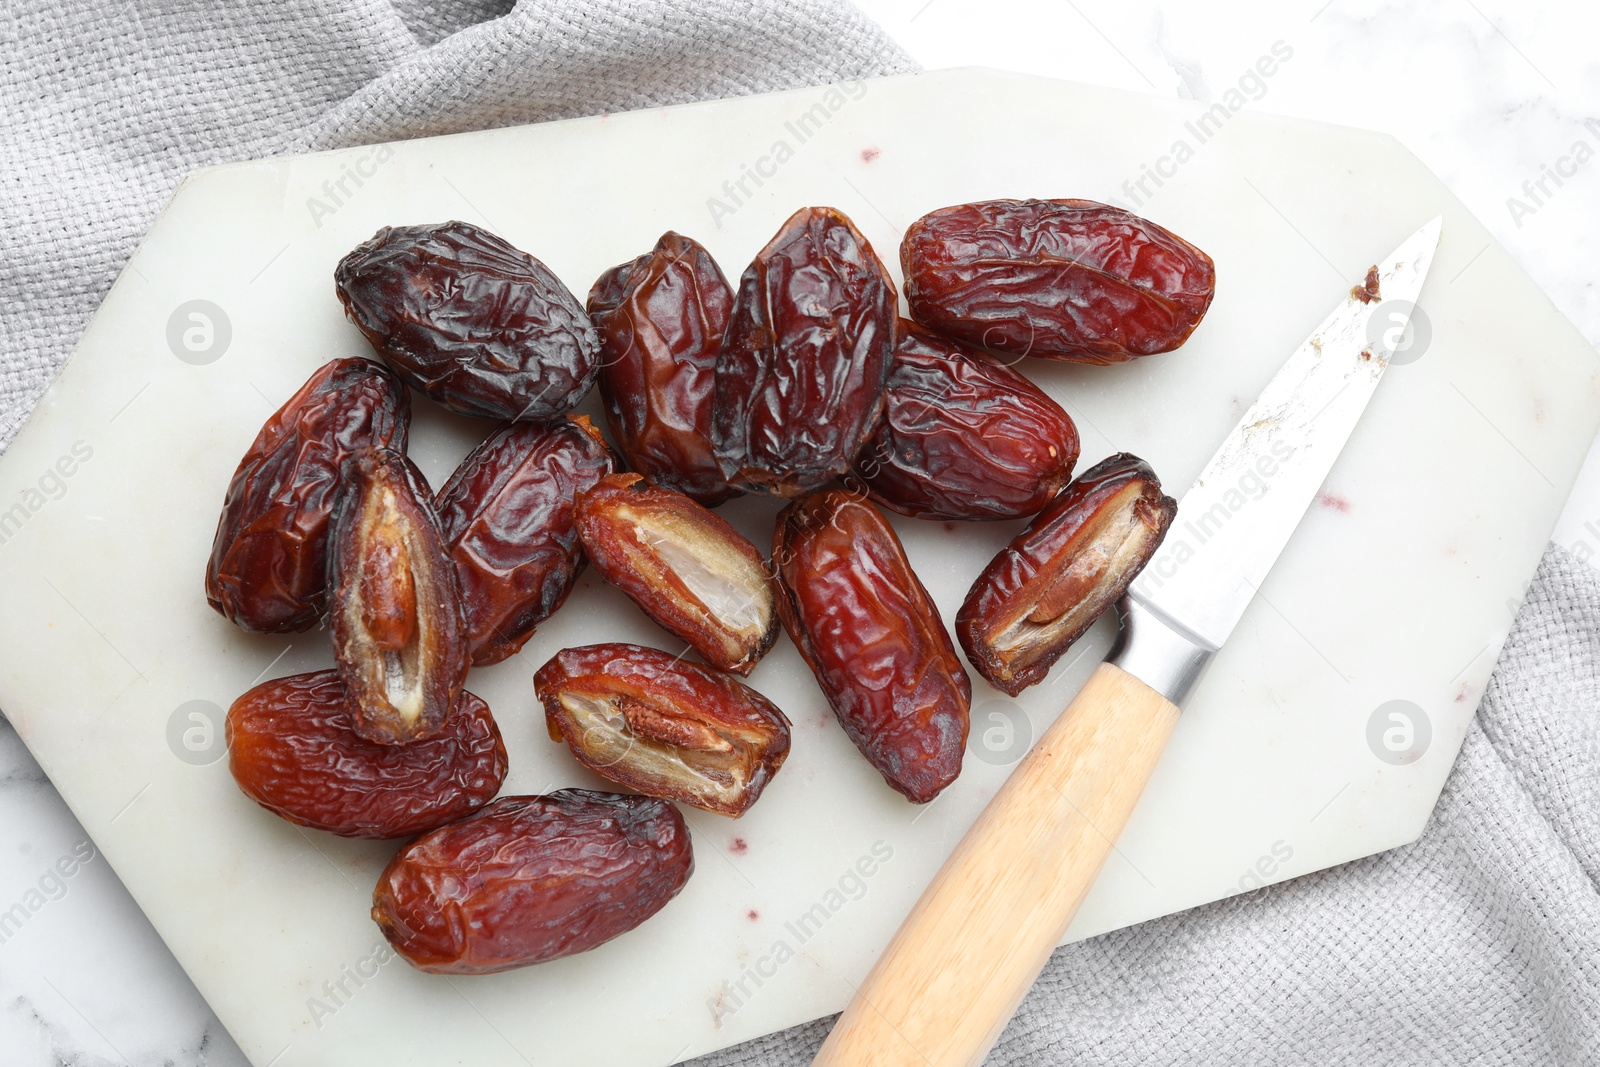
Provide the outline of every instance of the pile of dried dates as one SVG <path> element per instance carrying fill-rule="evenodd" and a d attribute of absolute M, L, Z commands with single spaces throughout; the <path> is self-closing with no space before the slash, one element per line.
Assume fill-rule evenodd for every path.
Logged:
<path fill-rule="evenodd" d="M 910 319 L 900 318 L 896 281 L 853 222 L 831 207 L 798 210 L 731 285 L 704 246 L 675 232 L 598 279 L 582 304 L 541 261 L 468 223 L 385 228 L 338 263 L 335 292 L 376 355 L 327 363 L 264 425 L 229 485 L 204 584 L 212 607 L 245 630 L 277 634 L 327 627 L 335 667 L 265 682 L 239 697 L 226 717 L 231 771 L 243 792 L 296 825 L 350 837 L 407 840 L 378 879 L 371 914 L 396 951 L 421 971 L 484 974 L 580 953 L 638 926 L 678 894 L 694 869 L 689 831 L 675 803 L 738 818 L 780 772 L 792 743 L 786 714 L 745 681 L 785 630 L 853 743 L 893 790 L 925 804 L 958 778 L 967 741 L 972 684 L 951 635 L 883 511 L 942 520 L 1031 520 L 977 577 L 954 622 L 968 664 L 1009 695 L 1036 683 L 1136 576 L 1162 540 L 1176 508 L 1144 461 L 1118 453 L 1073 478 L 1081 443 L 1068 413 L 1015 368 L 1021 356 L 1104 364 L 1175 349 L 1194 331 L 1213 297 L 1210 257 L 1160 226 L 1116 208 L 1083 200 L 998 200 L 933 210 L 907 231 L 899 253 Z M 702 661 L 622 642 L 559 650 L 532 682 L 550 737 L 619 791 L 500 797 L 508 755 L 490 707 L 466 688 L 470 668 L 511 657 L 562 604 L 587 564 Z M 501 422 L 436 493 L 406 455 L 412 389 L 455 412 Z M 781 498 L 769 556 L 710 509 L 742 493 Z M 597 383 L 610 437 L 572 411 Z"/>

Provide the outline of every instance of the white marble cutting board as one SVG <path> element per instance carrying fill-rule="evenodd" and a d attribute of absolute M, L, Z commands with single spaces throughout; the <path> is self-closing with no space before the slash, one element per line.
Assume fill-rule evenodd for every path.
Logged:
<path fill-rule="evenodd" d="M 732 277 L 795 207 L 829 203 L 850 213 L 892 267 L 903 226 L 932 207 L 993 196 L 1081 196 L 1124 203 L 1191 238 L 1216 258 L 1220 288 L 1209 317 L 1182 351 L 1111 369 L 1024 364 L 1078 418 L 1086 464 L 1118 449 L 1140 453 L 1180 492 L 1278 365 L 1368 265 L 1436 213 L 1445 216 L 1443 244 L 1422 300 L 1429 334 L 1389 374 L 1310 514 L 1184 715 L 1154 782 L 1068 937 L 1083 937 L 1388 848 L 1420 834 L 1562 502 L 1600 421 L 1595 353 L 1441 184 L 1391 137 L 1215 107 L 1204 129 L 1195 105 L 1017 75 L 958 71 L 209 169 L 185 182 L 108 297 L 64 373 L 0 464 L 0 705 L 225 1024 L 258 1067 L 336 1064 L 610 1065 L 667 1063 L 839 1009 L 914 898 L 1025 746 L 1065 704 L 1110 641 L 1104 624 L 1082 642 L 1083 655 L 1014 702 L 976 682 L 973 743 L 962 778 L 930 807 L 914 808 L 886 788 L 845 739 L 786 640 L 751 678 L 796 721 L 793 755 L 759 805 L 738 823 L 691 811 L 699 869 L 682 895 L 645 926 L 586 956 L 495 977 L 444 980 L 388 958 L 366 913 L 374 877 L 394 847 L 300 831 L 260 811 L 235 790 L 208 720 L 257 679 L 328 665 L 325 637 L 260 638 L 238 632 L 205 607 L 200 580 L 223 489 L 260 423 L 325 359 L 367 352 L 331 292 L 333 263 L 380 225 L 461 218 L 488 226 L 544 260 L 581 295 L 596 275 L 674 228 L 704 240 Z M 529 677 L 556 648 L 602 639 L 675 645 L 591 575 L 520 656 L 469 681 L 498 713 L 513 759 L 509 793 L 598 783 L 546 738 Z M 897 521 L 913 561 L 949 620 L 974 574 L 1017 525 L 962 526 Z M 489 427 L 418 401 L 413 453 L 436 486 Z M 741 500 L 724 511 L 761 544 L 769 538 L 771 504 Z"/>

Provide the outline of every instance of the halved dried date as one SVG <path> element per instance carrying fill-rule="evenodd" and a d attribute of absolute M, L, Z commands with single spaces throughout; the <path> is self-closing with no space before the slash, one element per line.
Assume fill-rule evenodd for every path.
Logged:
<path fill-rule="evenodd" d="M 908 305 L 917 320 L 939 332 L 992 351 L 1097 364 L 1114 363 L 1179 347 L 1197 326 L 1214 296 L 1215 264 L 1204 252 L 1161 226 L 1119 208 L 1086 200 L 994 200 L 942 208 L 920 218 L 908 229 L 900 249 Z"/>
<path fill-rule="evenodd" d="M 1017 372 L 909 322 L 902 322 L 889 379 L 885 417 L 855 463 L 855 472 L 877 502 L 902 514 L 930 518 L 974 520 L 1029 517 L 1044 507 L 1069 480 L 1079 453 L 1079 438 L 1072 419 L 1055 401 Z"/>
<path fill-rule="evenodd" d="M 647 484 L 639 474 L 610 475 L 577 498 L 577 527 L 588 558 L 605 579 L 628 595 L 653 621 L 685 641 L 714 666 L 746 676 L 777 639 L 778 619 L 766 564 L 758 550 L 732 526 L 685 495 Z"/>
<path fill-rule="evenodd" d="M 737 818 L 754 803 L 788 755 L 791 725 L 782 712 L 763 696 L 726 673 L 688 663 L 655 649 L 617 642 L 562 650 L 535 674 L 535 692 L 544 706 L 551 739 L 566 742 L 580 762 L 603 777 L 634 790 Z"/>
<path fill-rule="evenodd" d="M 437 496 L 436 502 L 445 538 L 455 564 L 463 599 L 469 644 L 475 666 L 496 663 L 517 652 L 540 624 L 564 603 L 586 562 L 575 523 L 575 498 L 613 470 L 613 460 L 600 435 L 585 416 L 551 424 L 512 423 L 502 427 L 464 460 Z"/>
<path fill-rule="evenodd" d="M 467 818 L 429 833 L 400 850 L 382 873 L 374 890 L 372 916 L 396 952 L 421 971 L 442 974 L 488 974 L 564 957 L 594 948 L 634 928 L 659 911 L 680 891 L 694 869 L 690 835 L 680 813 L 660 799 L 568 789 L 550 795 L 501 798 Z"/>
<path fill-rule="evenodd" d="M 732 484 L 747 490 L 794 498 L 846 472 L 880 417 L 896 324 L 897 294 L 892 280 L 865 238 L 844 214 L 832 208 L 812 207 L 795 213 L 743 273 L 717 368 L 712 437 L 724 472 Z"/>
<path fill-rule="evenodd" d="M 508 769 L 506 749 L 486 702 L 464 690 L 441 736 L 404 745 L 375 744 L 356 735 L 343 683 L 335 669 L 275 679 L 257 686 L 236 700 L 227 713 L 226 730 L 230 770 L 243 792 L 265 808 L 293 823 L 347 837 L 381 839 L 408 837 L 450 823 L 486 805 L 499 790 Z"/>
<path fill-rule="evenodd" d="M 379 449 L 359 454 L 346 468 L 346 486 L 336 510 L 331 537 L 329 621 L 337 663 L 349 698 L 354 732 L 371 742 L 399 744 L 439 735 L 457 701 L 469 666 L 460 591 L 424 478 L 402 453 Z"/>
<path fill-rule="evenodd" d="M 778 607 L 785 626 L 851 740 L 892 787 L 918 804 L 930 801 L 959 774 L 968 731 L 971 686 L 934 603 L 914 573 L 893 528 L 874 506 L 843 491 L 816 493 L 788 505 L 779 516 L 772 557 L 782 583 Z"/>
<path fill-rule="evenodd" d="M 322 617 L 326 598 L 328 528 L 340 489 L 343 465 L 353 455 L 371 447 L 405 448 L 410 416 L 409 395 L 390 369 L 366 359 L 339 359 L 324 365 L 267 421 L 231 478 L 204 580 L 208 601 L 214 609 L 246 630 L 280 634 L 308 629 Z"/>
<path fill-rule="evenodd" d="M 956 632 L 974 667 L 992 685 L 1013 696 L 1044 678 L 1052 665 L 1129 586 L 1162 541 L 1176 512 L 1176 502 L 1162 494 L 1159 481 L 1146 462 L 1123 452 L 1096 464 L 1072 483 L 988 564 L 969 592 L 956 618 Z"/>
<path fill-rule="evenodd" d="M 336 291 L 349 316 L 379 354 L 410 384 L 453 411 L 468 415 L 504 419 L 548 420 L 575 408 L 592 385 L 599 370 L 599 340 L 583 307 L 549 267 L 495 235 L 460 221 L 441 224 L 385 228 L 343 258 L 335 270 Z"/>
<path fill-rule="evenodd" d="M 668 231 L 651 252 L 603 274 L 589 294 L 588 309 L 600 335 L 602 354 L 600 387 L 612 436 L 628 465 L 657 483 L 713 506 L 739 493 L 727 483 L 710 441 L 717 360 L 734 299 L 727 281 L 708 251 L 693 239 Z"/>

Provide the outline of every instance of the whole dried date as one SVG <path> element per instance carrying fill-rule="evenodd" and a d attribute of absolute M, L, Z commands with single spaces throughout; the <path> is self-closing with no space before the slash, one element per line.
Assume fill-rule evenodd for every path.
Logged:
<path fill-rule="evenodd" d="M 610 475 L 577 498 L 576 524 L 588 559 L 607 581 L 621 589 L 656 623 L 691 645 L 708 663 L 746 676 L 777 639 L 778 620 L 766 564 L 757 548 L 727 522 L 683 494 L 648 485 L 639 474 Z"/>
<path fill-rule="evenodd" d="M 585 416 L 551 424 L 512 423 L 500 428 L 464 460 L 437 496 L 437 505 L 442 527 L 457 572 L 465 611 L 468 639 L 475 666 L 497 663 L 518 651 L 539 624 L 561 606 L 581 573 L 585 561 L 575 522 L 575 498 L 613 470 L 613 460 L 600 435 Z"/>
<path fill-rule="evenodd" d="M 712 436 L 724 473 L 732 484 L 747 490 L 794 498 L 846 472 L 880 416 L 896 324 L 897 294 L 892 280 L 867 241 L 844 214 L 832 208 L 812 207 L 794 214 L 743 273 L 716 372 Z"/>
<path fill-rule="evenodd" d="M 1043 679 L 1053 664 L 1129 586 L 1162 541 L 1176 512 L 1176 502 L 1162 494 L 1159 480 L 1144 461 L 1123 452 L 1094 465 L 1071 484 L 989 563 L 969 591 L 956 619 L 956 632 L 974 667 L 993 685 L 1012 696 Z"/>
<path fill-rule="evenodd" d="M 346 468 L 346 485 L 336 510 L 331 533 L 329 621 L 335 656 L 349 698 L 353 731 L 370 742 L 400 744 L 440 735 L 460 694 L 469 664 L 460 592 L 425 479 L 402 453 L 378 448 L 356 456 Z"/>
<path fill-rule="evenodd" d="M 230 770 L 242 791 L 263 807 L 293 823 L 347 837 L 381 839 L 409 837 L 455 821 L 487 804 L 499 789 L 508 770 L 506 749 L 486 702 L 464 690 L 441 736 L 404 745 L 375 744 L 355 734 L 344 685 L 335 669 L 275 679 L 257 686 L 236 700 L 227 713 L 226 732 Z"/>
<path fill-rule="evenodd" d="M 759 693 L 726 674 L 689 663 L 654 649 L 618 643 L 565 649 L 552 658 L 535 675 L 535 692 L 544 707 L 551 739 L 566 742 L 578 760 L 594 772 L 629 789 L 737 818 L 755 802 L 789 753 L 790 723 L 780 710 Z"/>
<path fill-rule="evenodd" d="M 667 801 L 566 788 L 548 796 L 505 797 L 463 820 L 431 832 L 400 850 L 382 873 L 373 894 L 372 917 L 397 952 L 417 969 L 437 974 L 487 974 L 586 952 L 642 924 L 678 894 L 694 869 L 690 837 L 681 815 Z"/>
<path fill-rule="evenodd" d="M 1097 364 L 1114 363 L 1179 347 L 1198 325 L 1214 295 L 1214 262 L 1200 249 L 1158 225 L 1121 209 L 1087 200 L 993 200 L 938 209 L 911 224 L 901 244 L 901 261 L 910 311 L 922 323 L 943 334 L 998 352 Z"/>
<path fill-rule="evenodd" d="M 208 602 L 215 610 L 248 631 L 283 633 L 305 630 L 319 621 L 325 606 L 328 524 L 338 497 L 344 464 L 353 454 L 372 447 L 405 448 L 410 416 L 409 395 L 390 369 L 366 359 L 341 359 L 325 364 L 267 421 L 231 478 L 204 580 Z"/>
<path fill-rule="evenodd" d="M 891 525 L 871 504 L 843 491 L 828 491 L 793 502 L 779 515 L 772 556 L 780 580 L 779 609 L 785 628 L 807 662 L 848 736 L 891 786 L 918 804 L 930 801 L 959 774 L 968 730 L 971 686 L 935 605 L 917 578 Z"/>
<path fill-rule="evenodd" d="M 930 518 L 968 520 L 1019 518 L 1036 514 L 1069 481 L 1080 450 L 1075 424 L 1059 405 L 1022 375 L 909 322 L 901 322 L 888 385 L 885 417 L 855 462 L 855 471 L 875 501 L 901 514 Z"/>
<path fill-rule="evenodd" d="M 651 252 L 605 273 L 590 292 L 587 307 L 601 338 L 602 365 L 599 383 L 613 440 L 630 467 L 647 475 L 654 482 L 712 506 L 739 493 L 727 484 L 710 439 L 717 359 L 734 300 L 728 282 L 707 250 L 694 240 L 670 231 L 662 236 Z"/>
<path fill-rule="evenodd" d="M 468 415 L 513 420 L 548 420 L 575 408 L 592 385 L 599 370 L 599 340 L 584 309 L 557 276 L 541 262 L 493 234 L 466 223 L 455 221 L 441 224 L 385 228 L 343 258 L 335 270 L 335 287 L 348 315 L 382 357 L 410 384 L 453 411 Z"/>

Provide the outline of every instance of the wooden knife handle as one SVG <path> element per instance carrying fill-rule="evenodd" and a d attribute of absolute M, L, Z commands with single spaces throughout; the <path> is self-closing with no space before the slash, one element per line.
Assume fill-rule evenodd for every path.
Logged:
<path fill-rule="evenodd" d="M 1102 867 L 1154 769 L 1179 714 L 1174 704 L 1120 667 L 1102 663 L 1057 722 L 1040 738 L 970 829 L 911 912 L 845 1010 L 814 1061 L 815 1067 L 978 1067 L 1047 961 Z"/>

